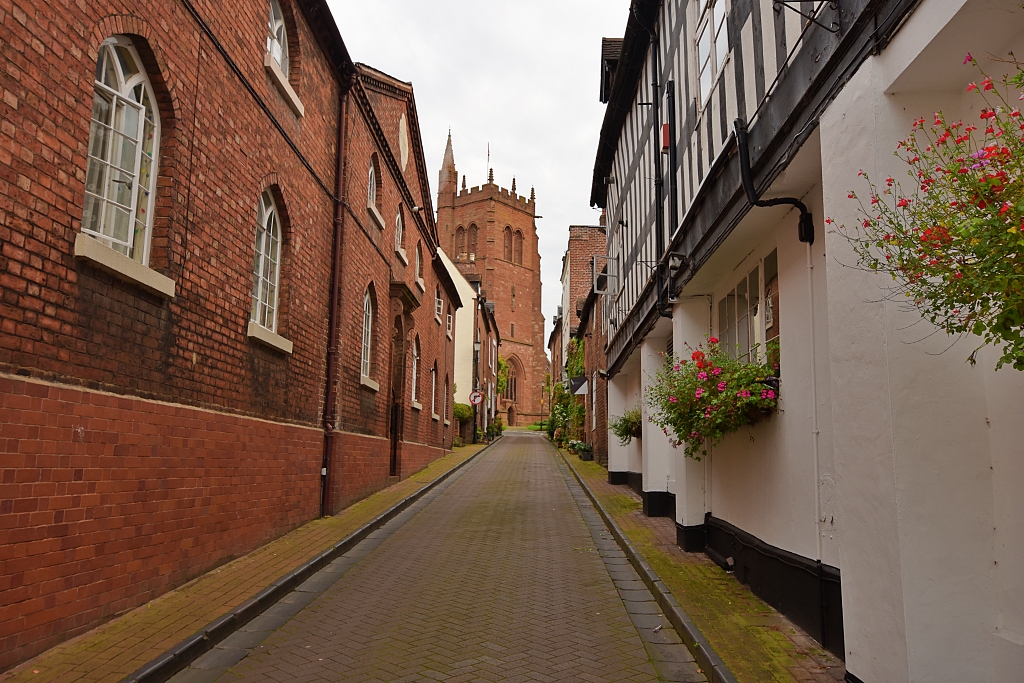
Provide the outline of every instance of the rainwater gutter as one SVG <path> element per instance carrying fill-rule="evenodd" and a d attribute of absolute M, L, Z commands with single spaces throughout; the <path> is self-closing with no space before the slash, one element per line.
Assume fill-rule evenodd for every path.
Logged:
<path fill-rule="evenodd" d="M 340 95 L 337 153 L 336 197 L 332 251 L 332 266 L 330 282 L 328 326 L 328 342 L 326 356 L 326 383 L 323 419 L 324 440 L 321 471 L 320 494 L 320 517 L 327 517 L 332 511 L 331 489 L 332 455 L 338 416 L 336 399 L 338 340 L 338 324 L 340 300 L 341 268 L 344 234 L 345 199 L 344 192 L 344 176 L 346 129 L 348 95 L 355 81 L 354 76 Z"/>

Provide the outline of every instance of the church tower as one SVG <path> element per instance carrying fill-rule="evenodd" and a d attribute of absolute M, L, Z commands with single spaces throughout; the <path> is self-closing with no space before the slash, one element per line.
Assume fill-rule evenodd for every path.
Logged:
<path fill-rule="evenodd" d="M 509 381 L 504 394 L 497 399 L 500 412 L 508 425 L 524 425 L 548 418 L 543 389 L 547 371 L 544 332 L 544 320 L 541 308 L 540 258 L 535 220 L 536 208 L 533 189 L 528 199 L 517 194 L 515 177 L 509 190 L 494 184 L 493 168 L 488 170 L 488 182 L 468 189 L 463 175 L 460 189 L 450 133 L 439 175 L 437 206 L 437 226 L 441 245 L 464 277 L 476 286 L 489 303 L 493 301 L 502 344 L 499 353 L 509 364 Z"/>

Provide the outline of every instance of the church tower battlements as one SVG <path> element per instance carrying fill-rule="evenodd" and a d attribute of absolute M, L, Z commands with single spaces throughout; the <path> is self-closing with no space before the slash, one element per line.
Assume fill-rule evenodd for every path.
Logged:
<path fill-rule="evenodd" d="M 541 309 L 540 259 L 536 226 L 536 196 L 532 188 L 529 198 L 518 195 L 514 177 L 509 190 L 495 184 L 493 170 L 489 168 L 487 184 L 467 188 L 465 175 L 459 187 L 450 132 L 439 176 L 436 223 L 441 245 L 463 276 L 477 287 L 487 300 L 495 304 L 495 315 L 503 344 L 498 354 L 509 363 L 509 383 L 498 402 L 507 424 L 527 424 L 547 418 L 547 407 L 544 401 L 543 387 L 547 372 L 543 315 Z"/>

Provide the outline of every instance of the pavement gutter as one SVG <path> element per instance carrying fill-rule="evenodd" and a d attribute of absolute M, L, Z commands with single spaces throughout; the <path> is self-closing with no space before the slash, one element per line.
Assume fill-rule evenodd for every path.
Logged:
<path fill-rule="evenodd" d="M 666 586 L 621 529 L 562 450 L 556 449 L 595 507 L 626 555 L 629 561 L 653 595 L 655 599 L 696 661 L 711 683 L 738 683 L 737 680 L 690 617 L 682 608 Z"/>
<path fill-rule="evenodd" d="M 211 622 L 194 634 L 186 638 L 124 678 L 119 683 L 163 683 L 275 604 L 304 582 L 410 506 L 452 475 L 476 460 L 498 442 L 501 437 L 441 475 L 299 567 L 281 577 L 234 609 Z"/>

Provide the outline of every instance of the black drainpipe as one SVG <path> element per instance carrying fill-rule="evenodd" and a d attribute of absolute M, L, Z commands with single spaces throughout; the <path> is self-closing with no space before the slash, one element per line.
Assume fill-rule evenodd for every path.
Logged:
<path fill-rule="evenodd" d="M 338 324 L 340 300 L 341 270 L 344 230 L 344 160 L 345 128 L 348 95 L 355 79 L 354 74 L 340 95 L 338 132 L 336 194 L 332 254 L 332 269 L 330 281 L 328 322 L 328 341 L 325 372 L 326 378 L 325 401 L 323 413 L 324 441 L 321 472 L 320 515 L 324 517 L 331 514 L 330 486 L 333 443 L 337 420 L 336 397 L 338 338 Z"/>
<path fill-rule="evenodd" d="M 737 118 L 734 122 L 734 127 L 739 155 L 741 178 L 746 195 L 751 205 L 759 207 L 768 207 L 780 205 L 791 205 L 797 208 L 800 212 L 798 228 L 799 241 L 812 245 L 814 241 L 814 228 L 812 215 L 807 208 L 799 199 L 791 197 L 783 197 L 764 200 L 760 200 L 759 196 L 754 187 L 750 164 L 748 142 L 748 133 L 746 123 L 742 118 Z"/>

